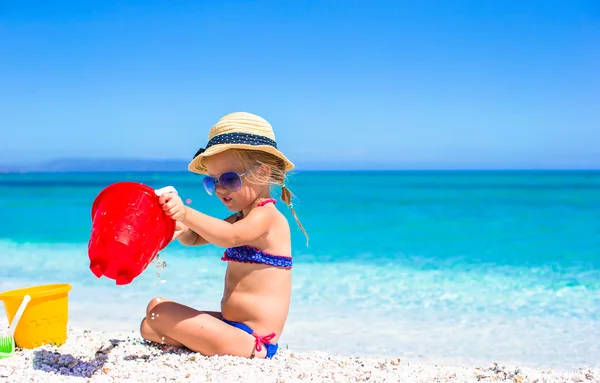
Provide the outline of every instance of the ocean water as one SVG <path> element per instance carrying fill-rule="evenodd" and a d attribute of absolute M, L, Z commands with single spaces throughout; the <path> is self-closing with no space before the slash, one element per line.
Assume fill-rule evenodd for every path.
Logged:
<path fill-rule="evenodd" d="M 301 351 L 323 351 L 344 355 L 401 356 L 415 361 L 468 365 L 494 362 L 552 369 L 600 365 L 600 172 L 299 172 L 290 176 L 289 186 L 297 198 L 293 204 L 310 237 L 309 247 L 285 205 L 277 203 L 292 224 L 294 259 L 292 308 L 280 345 Z M 74 285 L 70 295 L 70 325 L 116 332 L 136 332 L 147 302 L 154 296 L 164 296 L 201 309 L 218 310 L 223 286 L 225 263 L 219 260 L 223 250 L 212 245 L 190 249 L 173 242 L 160 255 L 168 264 L 164 271 L 151 266 L 130 285 L 116 286 L 113 280 L 95 277 L 88 269 L 87 244 L 91 228 L 90 209 L 95 196 L 108 184 L 126 180 L 138 181 L 156 188 L 172 184 L 198 210 L 220 217 L 229 213 L 215 198 L 204 194 L 199 176 L 186 173 L 75 173 L 67 174 L 0 174 L 0 291 L 42 283 L 65 282 Z"/>

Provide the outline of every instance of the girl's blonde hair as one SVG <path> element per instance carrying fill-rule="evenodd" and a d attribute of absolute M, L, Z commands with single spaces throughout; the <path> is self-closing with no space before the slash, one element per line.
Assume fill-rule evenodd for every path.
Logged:
<path fill-rule="evenodd" d="M 286 179 L 285 162 L 280 158 L 272 154 L 262 151 L 257 150 L 235 149 L 228 149 L 231 153 L 235 155 L 240 162 L 244 164 L 249 168 L 257 164 L 265 165 L 271 170 L 267 172 L 251 171 L 244 176 L 249 182 L 260 185 L 274 185 L 281 186 L 281 200 L 288 206 L 298 225 L 306 237 L 307 245 L 309 238 L 306 231 L 298 218 L 291 202 L 293 195 L 289 189 L 285 184 Z"/>

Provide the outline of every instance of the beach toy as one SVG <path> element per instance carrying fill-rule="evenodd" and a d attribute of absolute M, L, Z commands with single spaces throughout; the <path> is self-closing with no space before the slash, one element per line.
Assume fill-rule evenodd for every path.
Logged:
<path fill-rule="evenodd" d="M 52 344 L 59 346 L 65 343 L 67 338 L 68 306 L 68 293 L 72 287 L 68 284 L 47 284 L 8 291 L 0 294 L 0 299 L 4 304 L 9 321 L 15 326 L 14 341 L 17 347 L 31 349 L 46 344 Z M 20 309 L 25 301 L 27 296 L 31 297 L 25 310 L 19 313 Z M 22 315 L 19 321 L 18 314 Z"/>
<path fill-rule="evenodd" d="M 17 326 L 25 309 L 31 298 L 29 295 L 25 295 L 18 309 L 16 314 L 15 314 L 9 327 L 8 334 L 6 337 L 0 337 L 0 358 L 5 358 L 10 357 L 14 355 L 15 347 L 14 334 Z"/>
<path fill-rule="evenodd" d="M 143 184 L 132 182 L 120 182 L 108 186 L 99 193 L 92 206 L 92 231 L 88 246 L 88 254 L 90 261 L 90 269 L 97 278 L 104 276 L 115 280 L 117 285 L 123 285 L 128 284 L 145 270 L 159 252 L 169 244 L 173 237 L 175 230 L 175 221 L 166 215 L 158 201 L 158 197 L 163 193 L 175 191 L 171 186 L 155 190 Z"/>

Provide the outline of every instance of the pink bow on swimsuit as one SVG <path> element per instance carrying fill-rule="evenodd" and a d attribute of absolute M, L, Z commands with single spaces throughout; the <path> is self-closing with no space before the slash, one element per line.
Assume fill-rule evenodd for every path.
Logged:
<path fill-rule="evenodd" d="M 254 333 L 252 334 L 255 338 L 255 345 L 256 351 L 260 352 L 262 349 L 262 344 L 270 344 L 270 341 L 274 338 L 276 334 L 274 333 L 264 336 L 262 336 L 258 335 Z"/>

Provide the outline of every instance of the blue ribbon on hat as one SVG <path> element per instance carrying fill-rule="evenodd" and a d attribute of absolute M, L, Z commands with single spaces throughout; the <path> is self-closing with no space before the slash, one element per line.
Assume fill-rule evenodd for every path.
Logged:
<path fill-rule="evenodd" d="M 210 139 L 205 148 L 200 148 L 194 156 L 194 158 L 201 154 L 205 151 L 210 147 L 214 145 L 223 144 L 235 144 L 256 145 L 254 146 L 265 145 L 271 146 L 277 149 L 277 145 L 275 141 L 267 137 L 259 135 L 246 133 L 235 133 L 228 133 L 217 135 Z"/>

